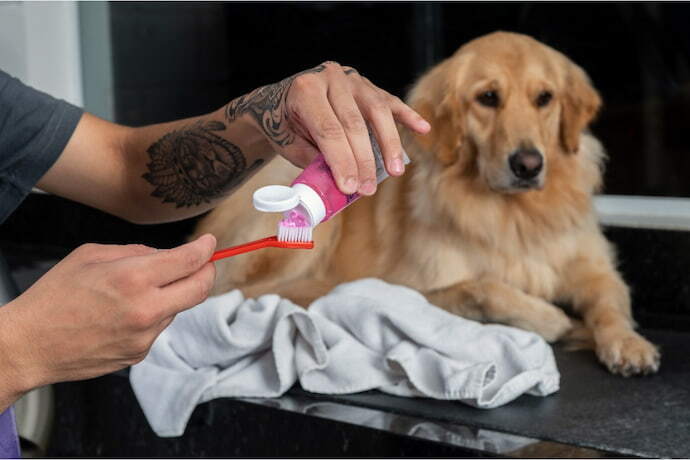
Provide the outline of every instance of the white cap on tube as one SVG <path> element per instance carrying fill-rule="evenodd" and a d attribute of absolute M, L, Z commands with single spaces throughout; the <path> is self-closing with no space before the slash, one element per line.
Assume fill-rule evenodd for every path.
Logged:
<path fill-rule="evenodd" d="M 304 208 L 309 215 L 311 226 L 315 226 L 325 218 L 326 212 L 325 205 L 318 193 L 306 184 L 299 183 L 290 187 L 278 185 L 272 185 L 263 187 L 255 191 L 253 195 L 253 203 L 255 208 L 260 211 L 267 212 L 285 212 L 295 208 L 300 205 Z"/>
<path fill-rule="evenodd" d="M 269 185 L 256 190 L 253 195 L 253 204 L 256 209 L 263 212 L 284 212 L 292 209 L 298 206 L 300 200 L 297 192 L 290 187 L 281 185 Z"/>

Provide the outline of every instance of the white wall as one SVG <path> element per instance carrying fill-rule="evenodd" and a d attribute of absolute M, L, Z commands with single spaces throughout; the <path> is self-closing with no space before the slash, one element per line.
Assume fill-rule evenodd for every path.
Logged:
<path fill-rule="evenodd" d="M 0 2 L 0 68 L 29 85 L 79 106 L 83 106 L 83 97 L 79 33 L 78 4 L 72 1 L 57 1 L 53 2 Z"/>
<path fill-rule="evenodd" d="M 100 1 L 83 1 L 78 3 L 80 32 L 81 38 L 80 42 L 84 108 L 91 113 L 107 120 L 114 121 L 114 82 L 112 68 L 112 54 L 110 34 L 110 14 L 108 2 Z"/>

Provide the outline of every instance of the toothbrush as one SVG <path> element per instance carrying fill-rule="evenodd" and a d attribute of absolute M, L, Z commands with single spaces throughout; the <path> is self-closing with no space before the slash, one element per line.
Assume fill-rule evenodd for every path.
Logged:
<path fill-rule="evenodd" d="M 304 216 L 299 209 L 294 209 L 284 214 L 284 218 L 279 222 L 278 226 L 277 239 L 282 242 L 292 242 L 303 243 L 312 241 L 313 227 L 309 225 L 308 217 Z"/>
<path fill-rule="evenodd" d="M 307 207 L 307 203 L 316 201 L 316 206 L 321 205 L 320 209 L 324 207 L 318 195 L 310 188 L 302 184 L 297 184 L 297 188 L 310 190 L 304 198 L 305 202 L 301 200 L 300 195 L 291 187 L 275 185 L 262 187 L 253 194 L 253 204 L 256 209 L 263 212 L 283 212 L 283 219 L 278 223 L 277 239 L 282 242 L 298 242 L 303 243 L 311 241 L 314 227 L 322 220 L 323 216 L 315 218 L 314 213 Z"/>
<path fill-rule="evenodd" d="M 308 210 L 304 209 L 300 204 L 299 198 L 289 187 L 276 186 L 263 188 L 268 189 L 268 196 L 263 198 L 255 192 L 254 197 L 254 205 L 257 209 L 270 212 L 284 210 L 283 219 L 279 222 L 277 235 L 236 246 L 216 251 L 209 260 L 214 261 L 240 254 L 268 247 L 272 247 L 292 249 L 311 249 L 315 246 L 312 238 L 313 228 Z M 287 196 L 283 193 L 286 189 L 289 192 Z"/>
<path fill-rule="evenodd" d="M 294 249 L 311 249 L 315 246 L 313 241 L 282 241 L 276 236 L 265 238 L 236 246 L 216 251 L 212 256 L 210 261 L 216 261 L 225 258 L 244 253 L 264 248 L 271 247 Z"/>

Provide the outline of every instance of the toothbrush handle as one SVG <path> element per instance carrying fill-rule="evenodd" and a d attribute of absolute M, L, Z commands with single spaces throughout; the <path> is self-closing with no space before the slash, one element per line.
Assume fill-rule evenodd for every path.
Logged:
<path fill-rule="evenodd" d="M 211 262 L 221 259 L 267 247 L 274 246 L 277 242 L 277 238 L 273 236 L 236 246 L 216 251 L 210 259 Z"/>

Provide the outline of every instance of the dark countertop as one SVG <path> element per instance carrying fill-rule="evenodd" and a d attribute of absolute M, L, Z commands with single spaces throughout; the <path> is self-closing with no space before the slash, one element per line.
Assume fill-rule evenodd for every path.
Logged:
<path fill-rule="evenodd" d="M 150 430 L 123 372 L 88 381 L 56 384 L 58 418 L 49 455 L 88 456 L 290 456 L 397 456 L 401 455 L 446 456 L 577 457 L 639 456 L 644 457 L 690 457 L 690 351 L 690 334 L 648 331 L 646 335 L 663 348 L 663 360 L 659 375 L 626 379 L 609 374 L 595 359 L 591 352 L 555 351 L 562 376 L 561 391 L 546 398 L 525 396 L 499 409 L 480 410 L 454 402 L 390 396 L 375 391 L 345 396 L 313 395 L 295 387 L 283 398 L 260 400 L 219 399 L 197 406 L 183 437 L 160 439 Z"/>
<path fill-rule="evenodd" d="M 428 419 L 463 424 L 594 449 L 644 457 L 690 457 L 690 342 L 690 334 L 655 331 L 648 331 L 644 334 L 662 349 L 662 367 L 657 375 L 645 377 L 624 378 L 611 375 L 597 363 L 593 353 L 587 351 L 571 352 L 556 349 L 556 355 L 561 375 L 561 391 L 546 398 L 524 396 L 503 407 L 491 410 L 481 410 L 462 405 L 440 401 L 399 398 L 375 393 L 344 396 L 328 396 L 331 400 L 372 407 Z"/>

